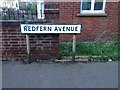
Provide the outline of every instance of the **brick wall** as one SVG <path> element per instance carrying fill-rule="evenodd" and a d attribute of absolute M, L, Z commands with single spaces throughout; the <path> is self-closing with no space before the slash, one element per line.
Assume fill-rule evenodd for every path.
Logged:
<path fill-rule="evenodd" d="M 118 41 L 120 41 L 120 9 L 118 9 L 119 14 L 118 21 Z M 120 0 L 119 3 L 118 7 L 120 8 Z M 120 48 L 119 47 L 119 49 L 120 49 Z"/>
<path fill-rule="evenodd" d="M 120 18 L 119 17 L 119 13 L 120 11 L 118 7 L 119 4 L 116 2 L 110 2 L 106 4 L 106 10 L 105 8 L 106 15 L 98 16 L 80 15 L 80 3 L 74 2 L 63 2 L 59 3 L 54 3 L 49 3 L 45 11 L 46 19 L 49 20 L 53 21 L 53 23 L 68 24 L 82 24 L 82 32 L 81 34 L 77 34 L 77 41 L 83 40 L 86 41 L 93 41 L 100 38 L 100 39 L 105 40 L 113 40 L 113 41 L 117 39 L 119 26 L 120 26 L 118 22 Z M 13 59 L 26 58 L 27 55 L 26 50 L 27 49 L 26 44 L 26 39 L 25 34 L 21 34 L 20 29 L 20 24 L 23 22 L 2 22 L 2 25 L 0 25 L 0 58 L 1 56 L 3 61 L 4 60 L 8 59 L 9 60 Z M 30 38 L 30 45 L 31 57 L 35 58 L 44 59 L 56 58 L 58 54 L 58 49 L 59 49 L 58 45 L 59 39 L 61 42 L 66 41 L 64 42 L 72 41 L 72 34 L 65 34 L 55 35 L 41 34 L 32 35 L 31 33 Z"/>
<path fill-rule="evenodd" d="M 60 12 L 59 17 L 60 23 L 69 24 L 82 24 L 82 32 L 81 34 L 77 34 L 77 41 L 83 40 L 84 41 L 89 41 L 100 40 L 98 39 L 102 40 L 109 41 L 113 40 L 111 41 L 117 40 L 118 26 L 119 26 L 118 23 L 118 16 L 119 18 L 118 12 L 119 8 L 118 7 L 118 3 L 116 2 L 108 2 L 106 3 L 106 7 L 105 9 L 106 15 L 81 15 L 80 12 L 80 3 L 78 2 L 62 2 L 64 3 L 60 3 L 59 8 L 60 6 Z M 72 35 L 64 34 L 62 35 L 60 35 L 60 41 L 72 41 Z"/>
<path fill-rule="evenodd" d="M 0 60 L 2 60 L 2 29 L 1 28 L 3 27 L 0 27 Z M 2 26 L 1 22 L 0 25 L 1 26 Z"/>
<path fill-rule="evenodd" d="M 27 50 L 26 41 L 26 35 L 21 33 L 20 28 L 20 26 L 21 22 L 2 22 L 2 26 L 0 31 L 2 32 L 0 32 L 2 35 L 0 37 L 2 40 L 2 50 L 0 52 L 2 56 L 2 60 L 6 60 L 6 59 L 10 60 L 15 59 L 26 59 L 27 57 L 27 53 L 26 48 Z M 31 56 L 32 58 L 45 59 L 53 59 L 57 58 L 58 52 L 59 46 L 58 48 L 59 39 L 59 35 L 55 35 L 54 33 L 54 35 L 44 34 L 38 34 L 34 35 L 36 34 L 31 35 L 33 34 L 29 35 L 30 37 L 30 48 Z"/>
<path fill-rule="evenodd" d="M 51 22 L 55 23 L 59 22 L 59 3 L 57 2 L 46 2 L 45 5 L 45 19 L 50 21 Z"/>

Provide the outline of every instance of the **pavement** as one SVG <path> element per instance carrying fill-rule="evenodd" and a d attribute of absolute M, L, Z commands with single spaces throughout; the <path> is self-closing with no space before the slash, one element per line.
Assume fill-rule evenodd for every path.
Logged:
<path fill-rule="evenodd" d="M 40 63 L 34 62 L 30 64 L 23 64 L 22 62 L 18 61 L 3 61 L 2 64 L 2 88 L 118 88 L 118 63 L 117 61 L 109 62 L 88 62 L 66 63 Z"/>

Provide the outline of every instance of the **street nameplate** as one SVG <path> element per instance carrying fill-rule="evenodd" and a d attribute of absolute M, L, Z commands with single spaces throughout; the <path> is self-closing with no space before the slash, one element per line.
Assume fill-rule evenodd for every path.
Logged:
<path fill-rule="evenodd" d="M 81 33 L 81 25 L 43 25 L 29 24 L 21 24 L 21 32 L 24 33 L 34 33 L 47 34 L 48 33 L 49 34 L 53 33 L 60 34 L 66 34 L 64 33 L 69 34 L 75 33 L 73 34 Z"/>

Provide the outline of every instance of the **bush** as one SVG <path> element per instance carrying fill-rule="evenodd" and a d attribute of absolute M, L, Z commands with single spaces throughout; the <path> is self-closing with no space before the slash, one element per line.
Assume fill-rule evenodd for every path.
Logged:
<path fill-rule="evenodd" d="M 59 43 L 59 58 L 61 58 L 63 56 L 71 56 L 72 54 L 72 43 Z"/>
<path fill-rule="evenodd" d="M 106 57 L 110 59 L 115 60 L 119 59 L 119 57 L 118 53 L 119 55 L 118 51 L 119 43 L 117 42 L 108 43 L 104 42 L 94 42 L 96 43 L 92 42 L 84 42 L 80 41 L 82 42 L 77 42 L 76 45 L 76 55 L 81 56 L 88 56 L 92 57 L 93 56 L 97 56 L 102 58 L 106 58 Z M 72 44 L 71 42 L 69 43 L 60 43 L 59 46 L 60 47 L 59 52 L 59 56 L 60 58 L 64 56 L 71 56 L 72 54 Z"/>

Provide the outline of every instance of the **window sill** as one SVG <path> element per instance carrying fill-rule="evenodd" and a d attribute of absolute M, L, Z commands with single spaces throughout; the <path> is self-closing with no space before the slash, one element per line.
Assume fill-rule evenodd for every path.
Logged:
<path fill-rule="evenodd" d="M 81 13 L 77 14 L 77 17 L 107 17 L 107 14 L 102 13 L 104 14 L 79 14 Z"/>
<path fill-rule="evenodd" d="M 45 10 L 45 14 L 59 14 L 59 9 L 45 9 L 44 12 Z"/>

